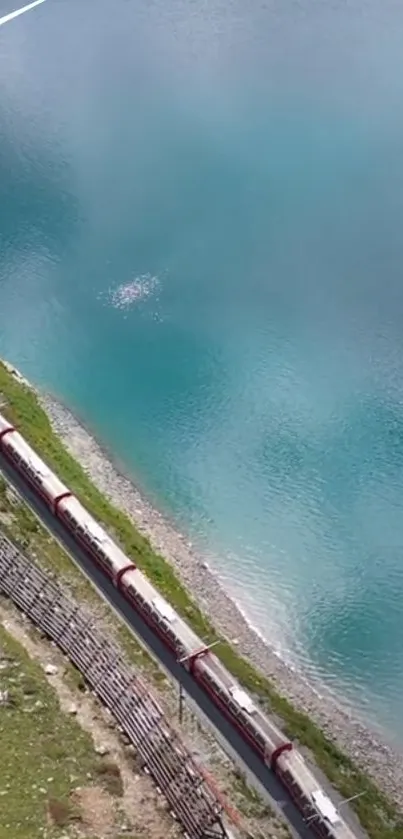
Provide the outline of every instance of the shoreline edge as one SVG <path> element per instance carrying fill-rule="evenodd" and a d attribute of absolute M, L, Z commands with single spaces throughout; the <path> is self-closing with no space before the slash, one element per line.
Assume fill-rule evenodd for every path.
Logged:
<path fill-rule="evenodd" d="M 275 689 L 299 711 L 311 718 L 328 738 L 332 739 L 403 811 L 403 756 L 354 714 L 354 710 L 342 705 L 327 689 L 304 678 L 303 674 L 285 663 L 249 622 L 239 607 L 226 592 L 219 577 L 168 520 L 152 506 L 106 448 L 100 444 L 82 420 L 77 418 L 60 399 L 34 386 L 23 377 L 14 366 L 2 361 L 7 372 L 21 385 L 32 391 L 60 441 L 100 492 L 117 508 L 124 511 L 134 526 L 150 543 L 153 550 L 161 554 L 177 573 L 181 581 L 214 626 L 237 651 L 269 678 Z"/>

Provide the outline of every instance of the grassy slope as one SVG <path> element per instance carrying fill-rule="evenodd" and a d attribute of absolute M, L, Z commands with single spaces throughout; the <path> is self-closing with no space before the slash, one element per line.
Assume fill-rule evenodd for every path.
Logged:
<path fill-rule="evenodd" d="M 75 719 L 62 713 L 56 695 L 48 683 L 40 665 L 32 661 L 20 644 L 10 637 L 0 624 L 0 660 L 4 660 L 0 672 L 0 690 L 8 690 L 12 705 L 0 707 L 1 772 L 0 777 L 0 839 L 32 839 L 40 836 L 46 828 L 48 837 L 60 836 L 60 831 L 73 815 L 69 799 L 71 791 L 78 786 L 89 784 L 87 773 L 93 773 L 97 762 L 91 737 L 81 729 Z M 48 808 L 58 814 L 59 826 L 50 827 L 47 818 Z"/>
<path fill-rule="evenodd" d="M 0 409 L 18 428 L 26 438 L 74 492 L 97 519 L 102 522 L 120 543 L 127 554 L 131 556 L 178 611 L 183 614 L 199 635 L 210 642 L 218 638 L 217 633 L 181 584 L 173 569 L 164 558 L 155 553 L 148 542 L 136 529 L 125 514 L 112 505 L 97 489 L 78 464 L 66 450 L 59 438 L 54 433 L 46 414 L 40 406 L 34 392 L 18 383 L 0 361 L 0 391 L 6 404 Z M 276 691 L 271 683 L 244 659 L 224 640 L 215 651 L 237 679 L 269 709 L 273 709 L 282 719 L 288 736 L 298 740 L 312 751 L 318 764 L 342 795 L 346 797 L 365 790 L 367 794 L 353 803 L 360 821 L 372 839 L 403 839 L 403 822 L 398 817 L 395 809 L 367 776 L 325 736 L 309 718 L 292 707 L 290 703 Z"/>

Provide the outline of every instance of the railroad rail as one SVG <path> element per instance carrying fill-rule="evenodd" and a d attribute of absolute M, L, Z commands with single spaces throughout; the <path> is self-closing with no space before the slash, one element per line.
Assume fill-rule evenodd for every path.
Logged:
<path fill-rule="evenodd" d="M 166 720 L 164 713 L 144 682 L 122 656 L 118 648 L 99 631 L 91 614 L 71 598 L 36 565 L 30 560 L 4 535 L 0 533 L 0 593 L 10 598 L 68 657 L 81 673 L 95 694 L 109 710 L 139 755 L 145 767 L 158 786 L 189 839 L 229 839 L 223 820 L 223 806 L 208 784 L 204 775 L 185 746 Z"/>

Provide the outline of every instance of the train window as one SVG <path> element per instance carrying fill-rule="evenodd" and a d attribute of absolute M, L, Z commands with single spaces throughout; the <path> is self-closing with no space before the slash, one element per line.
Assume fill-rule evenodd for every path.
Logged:
<path fill-rule="evenodd" d="M 264 749 L 265 747 L 265 739 L 261 733 L 255 728 L 253 730 L 253 735 L 256 742 Z"/>
<path fill-rule="evenodd" d="M 241 712 L 240 717 L 242 720 L 244 727 L 248 732 L 249 734 L 253 736 L 255 731 L 253 723 L 251 719 L 247 717 L 246 713 L 242 713 Z"/>
<path fill-rule="evenodd" d="M 316 833 L 325 839 L 333 835 L 330 828 L 322 821 L 316 819 L 311 822 L 312 826 Z"/>
<path fill-rule="evenodd" d="M 217 681 L 214 681 L 214 683 L 216 690 L 218 690 L 219 695 L 223 697 L 226 703 L 227 701 L 227 693 L 222 684 Z"/>
<path fill-rule="evenodd" d="M 44 479 L 42 475 L 37 473 L 31 468 L 28 470 L 33 480 L 37 483 L 41 485 L 44 483 Z"/>
<path fill-rule="evenodd" d="M 129 589 L 130 592 L 133 598 L 138 602 L 142 609 L 143 608 L 145 607 L 145 601 L 143 595 L 137 590 L 133 584 L 130 584 Z"/>
<path fill-rule="evenodd" d="M 96 551 L 101 560 L 107 567 L 111 568 L 112 564 L 111 560 L 103 550 L 98 547 L 100 546 L 96 546 Z"/>
<path fill-rule="evenodd" d="M 287 771 L 284 774 L 285 779 L 288 784 L 289 785 L 294 789 L 298 791 L 300 798 L 302 795 L 299 785 L 291 773 Z"/>
<path fill-rule="evenodd" d="M 90 519 L 88 519 L 85 524 L 85 528 L 92 539 L 100 543 L 105 543 L 108 539 L 107 535 L 103 529 L 94 521 Z"/>
<path fill-rule="evenodd" d="M 92 547 L 95 551 L 99 549 L 99 541 L 93 538 L 91 532 L 90 534 L 85 526 L 84 526 L 83 530 L 85 537 L 87 541 Z"/>
<path fill-rule="evenodd" d="M 231 712 L 237 717 L 241 715 L 240 709 L 238 705 L 233 701 L 230 700 L 228 703 L 228 707 Z"/>
<path fill-rule="evenodd" d="M 219 686 L 208 670 L 205 668 L 203 668 L 203 676 L 209 683 L 211 685 L 216 689 L 220 687 Z M 220 693 L 220 689 L 218 692 Z"/>
<path fill-rule="evenodd" d="M 46 465 L 40 459 L 36 457 L 31 453 L 27 459 L 28 465 L 35 473 L 42 478 L 48 478 L 50 475 L 50 471 Z"/>
<path fill-rule="evenodd" d="M 41 481 L 41 476 L 37 474 L 30 464 L 29 463 L 26 470 L 33 480 L 37 481 L 39 484 Z"/>
<path fill-rule="evenodd" d="M 244 714 L 242 715 L 245 720 L 245 726 L 248 730 L 249 732 L 253 733 L 254 731 L 254 727 L 252 721 Z"/>
<path fill-rule="evenodd" d="M 229 688 L 229 692 L 232 697 L 237 704 L 244 710 L 251 715 L 255 710 L 254 705 L 248 694 L 236 685 Z"/>
<path fill-rule="evenodd" d="M 177 642 L 177 638 L 175 632 L 171 629 L 173 628 L 168 627 L 167 632 L 168 637 L 176 643 Z"/>
<path fill-rule="evenodd" d="M 176 616 L 175 612 L 172 608 L 166 601 L 161 598 L 157 596 L 152 601 L 152 603 L 157 612 L 166 620 L 171 623 L 175 620 Z"/>

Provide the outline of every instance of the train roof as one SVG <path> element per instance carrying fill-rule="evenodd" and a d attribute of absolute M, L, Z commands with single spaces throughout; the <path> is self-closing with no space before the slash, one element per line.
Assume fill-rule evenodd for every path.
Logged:
<path fill-rule="evenodd" d="M 255 704 L 250 695 L 236 682 L 234 678 L 226 669 L 219 659 L 214 654 L 210 654 L 201 661 L 203 665 L 210 673 L 216 682 L 220 685 L 222 689 L 239 707 L 242 712 L 250 716 L 254 726 L 258 729 L 268 745 L 274 749 L 281 745 L 287 741 L 284 735 L 268 718 L 258 704 Z"/>
<path fill-rule="evenodd" d="M 252 700 L 248 694 L 242 689 L 238 685 L 234 685 L 229 688 L 230 694 L 236 703 L 250 714 L 252 714 L 255 710 L 255 706 Z"/>
<path fill-rule="evenodd" d="M 41 481 L 43 487 L 51 499 L 55 498 L 59 495 L 69 491 L 68 489 L 46 463 L 42 460 L 25 440 L 18 431 L 6 436 L 4 439 L 3 445 L 16 453 L 22 460 L 38 477 Z"/>
<path fill-rule="evenodd" d="M 157 611 L 161 614 L 162 617 L 170 623 L 176 622 L 177 616 L 175 610 L 161 597 L 157 595 L 153 600 L 153 605 Z"/>
<path fill-rule="evenodd" d="M 189 655 L 201 647 L 203 643 L 195 633 L 172 607 L 157 591 L 142 571 L 141 572 L 138 568 L 135 575 L 129 574 L 123 578 L 122 585 L 128 589 L 132 588 L 158 612 L 161 617 L 174 631 L 178 641 Z"/>
<path fill-rule="evenodd" d="M 203 644 L 193 631 L 182 619 L 167 601 L 161 596 L 141 570 L 136 568 L 133 562 L 133 573 L 129 572 L 123 576 L 121 585 L 130 591 L 131 588 L 141 596 L 160 616 L 173 630 L 179 642 L 188 653 L 192 653 Z M 113 540 L 109 535 L 92 517 L 76 497 L 73 496 L 61 502 L 61 509 L 68 511 L 81 526 L 87 531 L 91 538 L 101 547 L 103 552 L 110 561 L 113 570 L 115 574 L 127 566 L 130 560 L 123 551 Z"/>
<path fill-rule="evenodd" d="M 329 797 L 320 789 L 316 789 L 311 796 L 313 801 L 320 815 L 332 825 L 334 825 L 341 821 L 341 818 Z"/>
<path fill-rule="evenodd" d="M 98 544 L 102 549 L 103 553 L 109 558 L 113 571 L 116 573 L 130 563 L 129 559 L 122 550 L 113 540 L 106 530 L 95 520 L 81 503 L 74 495 L 61 502 L 60 509 L 64 509 L 70 513 L 73 517 L 88 534 L 92 540 Z"/>
<path fill-rule="evenodd" d="M 75 496 L 71 496 L 62 504 L 69 512 L 87 531 L 91 535 L 93 539 L 101 544 L 105 544 L 112 541 L 106 531 L 96 522 L 92 516 Z"/>
<path fill-rule="evenodd" d="M 299 753 L 294 750 L 285 757 L 289 768 L 292 768 L 293 774 L 305 796 L 310 800 L 319 817 L 330 827 L 331 831 L 330 835 L 338 839 L 355 839 L 355 834 L 344 820 L 331 800 L 324 790 L 318 787 L 318 782 L 314 775 L 305 761 Z"/>
<path fill-rule="evenodd" d="M 27 461 L 32 469 L 43 478 L 48 478 L 53 475 L 52 470 L 30 449 L 27 455 Z"/>
<path fill-rule="evenodd" d="M 89 533 L 91 534 L 92 538 L 101 544 L 105 545 L 112 541 L 105 530 L 90 516 L 86 516 L 85 521 L 85 526 Z"/>

